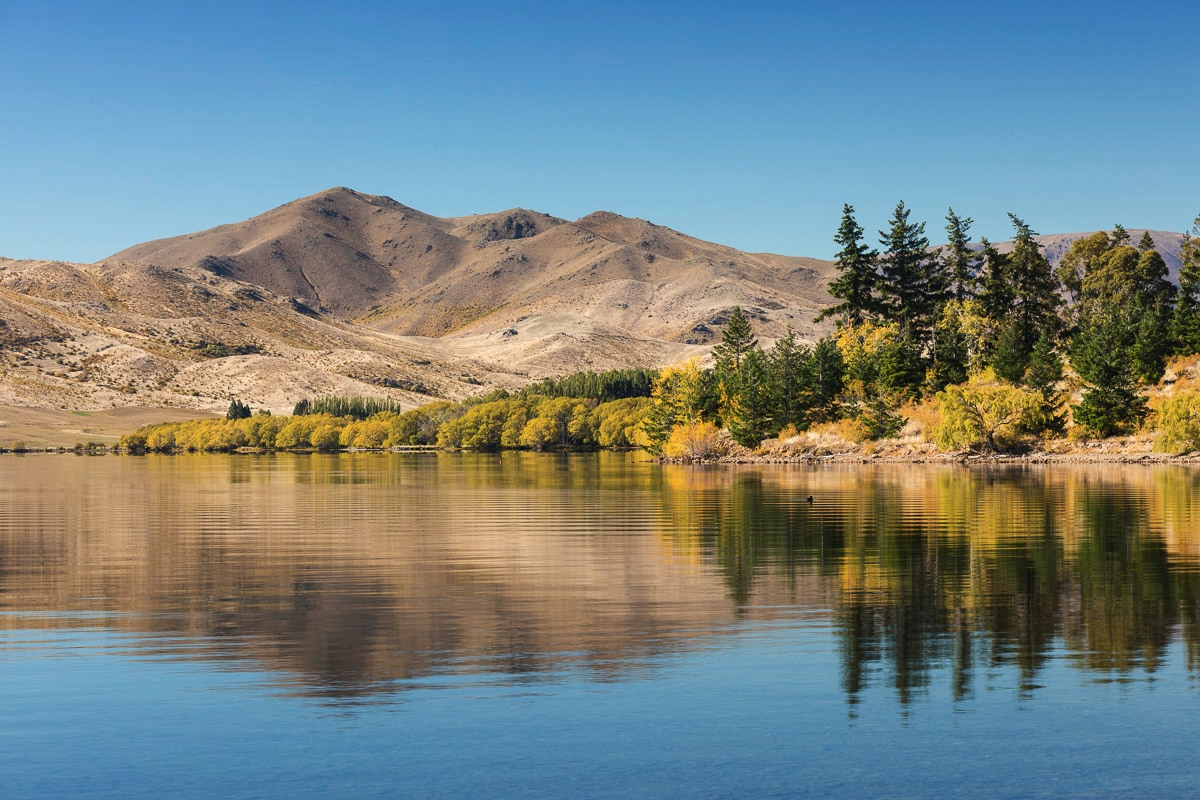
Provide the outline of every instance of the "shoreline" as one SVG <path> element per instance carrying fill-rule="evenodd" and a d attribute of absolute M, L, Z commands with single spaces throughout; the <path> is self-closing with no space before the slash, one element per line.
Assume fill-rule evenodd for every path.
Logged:
<path fill-rule="evenodd" d="M 763 454 L 743 453 L 697 458 L 654 457 L 646 452 L 647 459 L 663 465 L 712 466 L 795 465 L 799 466 L 900 465 L 957 465 L 961 466 L 1122 464 L 1127 465 L 1200 465 L 1200 452 L 1177 454 L 1146 452 L 1033 452 L 1021 454 L 937 453 L 869 453 L 851 451 L 833 453 Z M 230 451 L 200 452 L 134 453 L 102 443 L 91 442 L 71 447 L 36 447 L 19 450 L 0 448 L 0 457 L 36 455 L 117 456 L 240 456 L 261 455 L 413 454 L 501 455 L 505 453 L 536 453 L 562 456 L 560 451 L 507 450 L 495 451 L 443 450 L 435 448 L 347 448 L 326 451 L 312 448 L 273 450 L 246 448 Z M 593 453 L 599 450 L 579 450 L 571 453 Z"/>

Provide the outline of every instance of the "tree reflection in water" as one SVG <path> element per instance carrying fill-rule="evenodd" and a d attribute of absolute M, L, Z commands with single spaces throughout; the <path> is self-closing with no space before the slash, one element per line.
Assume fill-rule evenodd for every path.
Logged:
<path fill-rule="evenodd" d="M 706 556 L 721 568 L 732 601 L 741 608 L 753 606 L 756 578 L 802 571 L 819 574 L 837 587 L 828 594 L 841 642 L 842 688 L 853 706 L 873 680 L 890 680 L 899 703 L 906 704 L 929 687 L 932 673 L 945 670 L 957 701 L 971 696 L 981 670 L 1010 666 L 1019 671 L 1021 692 L 1035 692 L 1039 673 L 1060 643 L 1076 666 L 1118 680 L 1155 673 L 1173 637 L 1183 640 L 1190 670 L 1195 671 L 1199 652 L 1197 555 L 1200 515 L 1193 511 L 1198 478 L 1188 469 L 1105 466 L 1044 468 L 873 468 L 775 473 L 767 472 L 678 474 L 667 504 L 675 510 L 671 538 L 694 538 Z M 819 498 L 811 508 L 797 499 L 811 490 Z"/>
<path fill-rule="evenodd" d="M 140 647 L 154 654 L 255 664 L 298 693 L 343 699 L 394 692 L 457 675 L 501 676 L 514 681 L 554 680 L 566 670 L 583 670 L 595 681 L 620 680 L 656 669 L 671 654 L 720 645 L 751 624 L 809 611 L 825 621 L 839 642 L 842 689 L 852 709 L 872 686 L 887 687 L 906 706 L 944 680 L 956 701 L 965 703 L 995 669 L 1015 670 L 1022 695 L 1033 696 L 1047 663 L 1060 656 L 1101 681 L 1154 676 L 1170 647 L 1181 641 L 1191 673 L 1200 670 L 1200 478 L 1184 467 L 1109 466 L 989 468 L 915 466 L 694 468 L 651 464 L 628 454 L 399 457 L 382 454 L 260 457 L 33 458 L 0 460 L 0 611 L 0 626 L 28 626 L 24 612 L 54 612 L 39 627 L 108 627 L 137 634 Z"/>

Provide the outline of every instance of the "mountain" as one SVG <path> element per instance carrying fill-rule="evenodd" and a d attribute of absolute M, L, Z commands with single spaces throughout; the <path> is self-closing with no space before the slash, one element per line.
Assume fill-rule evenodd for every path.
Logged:
<path fill-rule="evenodd" d="M 0 259 L 0 402 L 0 436 L 15 407 L 57 409 L 63 414 L 126 406 L 173 407 L 221 413 L 233 397 L 279 413 L 301 398 L 332 393 L 389 396 L 411 406 L 441 398 L 460 399 L 498 386 L 513 388 L 540 378 L 579 370 L 662 365 L 705 354 L 734 304 L 746 308 L 767 340 L 791 326 L 813 338 L 824 330 L 810 320 L 830 299 L 824 289 L 831 265 L 818 260 L 746 253 L 689 237 L 649 222 L 600 211 L 573 222 L 522 209 L 458 218 L 437 218 L 388 199 L 338 187 L 279 207 L 249 220 L 128 248 L 95 264 Z"/>
<path fill-rule="evenodd" d="M 161 266 L 198 268 L 299 299 L 365 326 L 405 335 L 473 335 L 511 328 L 520 320 L 539 314 L 576 315 L 640 336 L 696 345 L 711 342 L 729 309 L 740 304 L 756 317 L 766 337 L 781 335 L 789 323 L 802 335 L 816 335 L 825 329 L 812 326 L 811 317 L 831 300 L 824 289 L 831 265 L 821 260 L 749 253 L 695 239 L 646 221 L 600 211 L 572 222 L 524 209 L 457 218 L 439 218 L 417 211 L 390 199 L 337 188 L 291 202 L 250 220 L 197 233 L 137 245 L 105 259 L 105 263 L 139 262 Z"/>

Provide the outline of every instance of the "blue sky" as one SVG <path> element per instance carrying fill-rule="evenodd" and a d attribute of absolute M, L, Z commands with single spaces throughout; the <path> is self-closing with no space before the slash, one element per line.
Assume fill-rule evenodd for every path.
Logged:
<path fill-rule="evenodd" d="M 1121 222 L 1127 227 L 1184 230 L 1200 210 L 1200 10 L 1193 2 L 799 2 L 415 3 L 393 2 L 80 2 L 0 0 L 0 256 L 93 261 L 138 242 L 237 221 L 330 186 L 345 185 L 446 217 L 524 206 L 571 219 L 604 208 L 747 250 L 830 257 L 843 202 L 852 203 L 867 230 L 882 228 L 897 200 L 904 199 L 939 242 L 947 206 L 976 219 L 973 234 L 1006 239 L 1010 210 L 1044 233 L 1090 230 Z"/>

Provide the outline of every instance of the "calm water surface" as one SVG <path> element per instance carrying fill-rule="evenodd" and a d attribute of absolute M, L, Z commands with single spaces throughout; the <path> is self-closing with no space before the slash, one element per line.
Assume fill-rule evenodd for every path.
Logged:
<path fill-rule="evenodd" d="M 1200 790 L 1194 742 L 1200 729 L 1200 473 L 1177 467 L 1061 467 L 975 470 L 957 467 L 663 468 L 630 454 L 486 456 L 347 454 L 304 456 L 123 457 L 7 456 L 0 466 L 0 797 L 21 797 L 906 797 L 1190 797 Z"/>

